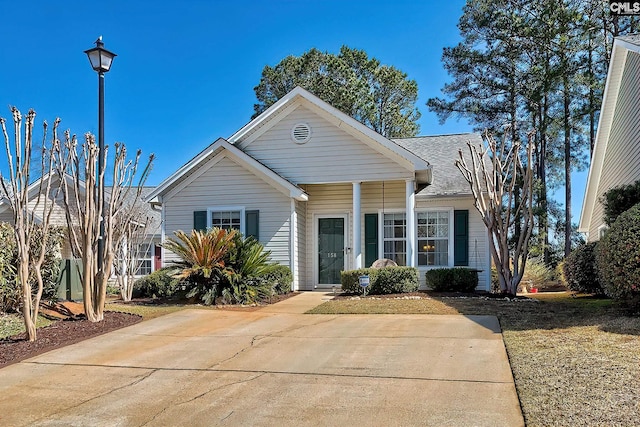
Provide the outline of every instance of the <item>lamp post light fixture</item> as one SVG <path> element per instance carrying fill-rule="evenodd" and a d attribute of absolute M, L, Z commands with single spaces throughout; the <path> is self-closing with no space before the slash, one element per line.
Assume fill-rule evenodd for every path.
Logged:
<path fill-rule="evenodd" d="M 97 170 L 98 177 L 96 183 L 98 187 L 96 194 L 101 215 L 100 222 L 100 233 L 98 243 L 98 259 L 97 266 L 99 272 L 103 272 L 104 236 L 105 232 L 104 225 L 104 185 L 100 186 L 100 178 L 103 174 L 105 163 L 104 140 L 104 74 L 110 70 L 112 62 L 116 54 L 105 49 L 102 40 L 102 35 L 95 41 L 96 47 L 85 51 L 93 69 L 98 73 L 98 84 L 99 88 L 98 95 L 98 142 L 99 148 L 98 171 Z"/>

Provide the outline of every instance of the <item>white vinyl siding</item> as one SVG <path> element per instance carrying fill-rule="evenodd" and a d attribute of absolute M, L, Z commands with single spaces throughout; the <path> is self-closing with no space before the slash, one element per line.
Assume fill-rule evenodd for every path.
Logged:
<path fill-rule="evenodd" d="M 394 180 L 412 178 L 413 173 L 396 162 L 382 154 L 334 124 L 304 106 L 301 105 L 253 141 L 246 142 L 242 141 L 237 143 L 245 152 L 295 184 L 307 184 L 339 182 L 382 180 Z M 291 129 L 300 122 L 307 123 L 311 128 L 311 139 L 303 144 L 298 144 L 291 140 Z"/>
<path fill-rule="evenodd" d="M 295 201 L 295 208 L 297 223 L 297 234 L 295 238 L 297 254 L 295 272 L 296 270 L 297 289 L 301 289 L 306 288 L 307 274 L 308 269 L 312 269 L 312 267 L 307 265 L 306 259 L 307 247 L 311 247 L 313 245 L 307 245 L 306 241 L 307 231 L 307 203 L 305 202 Z"/>
<path fill-rule="evenodd" d="M 290 266 L 289 237 L 291 210 L 291 199 L 228 157 L 224 157 L 212 167 L 202 166 L 207 169 L 191 183 L 178 191 L 168 192 L 163 201 L 165 228 L 165 238 L 173 237 L 174 231 L 181 230 L 188 232 L 193 229 L 193 212 L 212 209 L 218 206 L 224 207 L 231 204 L 243 207 L 247 210 L 259 210 L 259 239 L 272 254 L 271 259 L 279 263 Z M 176 258 L 169 251 L 165 251 L 164 264 Z"/>
<path fill-rule="evenodd" d="M 600 235 L 599 230 L 604 223 L 603 217 L 604 213 L 603 205 L 599 201 L 605 192 L 612 188 L 623 185 L 631 184 L 640 179 L 640 110 L 637 103 L 640 98 L 640 54 L 629 51 L 627 53 L 626 68 L 621 81 L 616 105 L 606 148 L 596 199 L 589 226 L 589 241 L 598 240 Z"/>
<path fill-rule="evenodd" d="M 306 252 L 306 280 L 301 285 L 301 289 L 312 290 L 317 281 L 313 267 L 318 255 L 313 252 L 315 236 L 314 215 L 339 214 L 349 213 L 349 223 L 347 227 L 347 247 L 353 247 L 352 240 L 352 231 L 353 223 L 352 212 L 353 204 L 351 183 L 344 183 L 340 184 L 312 185 L 303 185 L 302 187 L 309 196 L 309 200 L 306 204 L 306 239 L 307 243 Z M 361 210 L 363 217 L 367 213 L 378 213 L 383 207 L 388 211 L 405 210 L 405 181 L 393 181 L 391 182 L 364 182 L 361 187 Z M 364 248 L 364 219 L 361 223 L 362 248 Z M 347 256 L 347 269 L 352 268 L 351 256 Z"/>

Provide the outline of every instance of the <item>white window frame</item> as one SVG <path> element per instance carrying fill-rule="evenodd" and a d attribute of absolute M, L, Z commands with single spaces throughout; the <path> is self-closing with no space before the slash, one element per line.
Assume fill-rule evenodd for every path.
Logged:
<path fill-rule="evenodd" d="M 423 269 L 430 269 L 450 267 L 454 266 L 454 207 L 434 207 L 432 208 L 424 208 L 416 209 L 415 228 L 415 233 L 416 249 L 415 253 L 416 259 L 416 267 Z M 447 265 L 419 265 L 418 261 L 419 243 L 420 238 L 417 234 L 418 228 L 418 214 L 427 212 L 444 212 L 448 213 L 448 224 L 449 228 L 448 233 L 448 261 Z"/>
<path fill-rule="evenodd" d="M 221 212 L 240 211 L 240 232 L 244 237 L 246 228 L 245 219 L 246 221 L 245 212 L 245 206 L 217 206 L 215 207 L 209 207 L 207 210 L 207 229 L 212 228 L 212 217 L 214 212 Z"/>
<path fill-rule="evenodd" d="M 386 210 L 385 208 L 384 212 L 381 210 L 378 211 L 380 220 L 378 226 L 379 245 L 378 252 L 378 258 L 384 258 L 385 256 L 384 245 L 385 241 L 384 232 L 384 215 L 389 214 L 405 214 L 405 235 L 404 239 L 405 243 L 405 258 L 407 253 L 406 250 L 406 239 L 407 233 L 406 229 L 407 219 L 406 214 L 406 210 L 402 209 L 398 209 Z M 405 266 L 410 265 L 407 258 L 405 260 Z M 397 238 L 392 240 L 397 241 Z"/>
<path fill-rule="evenodd" d="M 602 239 L 604 236 L 604 235 L 609 228 L 606 224 L 603 224 L 598 227 L 598 240 Z"/>

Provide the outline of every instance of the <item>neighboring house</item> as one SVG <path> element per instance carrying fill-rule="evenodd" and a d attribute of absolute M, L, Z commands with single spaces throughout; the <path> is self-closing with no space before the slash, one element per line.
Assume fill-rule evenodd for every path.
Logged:
<path fill-rule="evenodd" d="M 607 77 L 594 148 L 591 161 L 578 231 L 586 233 L 588 241 L 598 241 L 606 229 L 603 206 L 600 200 L 604 193 L 615 187 L 631 184 L 640 179 L 640 34 L 615 38 Z"/>
<path fill-rule="evenodd" d="M 152 218 L 152 223 L 145 238 L 145 243 L 139 245 L 140 249 L 138 254 L 138 258 L 141 266 L 137 275 L 145 275 L 159 268 L 161 264 L 160 255 L 160 212 L 153 209 L 148 203 L 139 203 L 140 207 L 144 211 L 144 215 Z M 54 200 L 55 205 L 51 214 L 50 224 L 56 226 L 67 226 L 62 192 L 57 190 L 60 186 L 60 179 L 58 175 L 52 176 L 51 189 L 48 199 L 49 201 Z M 13 214 L 6 198 L 0 198 L 0 222 L 6 222 L 13 225 Z M 40 186 L 40 180 L 35 180 L 28 189 L 30 210 L 34 211 Z M 60 250 L 62 258 L 73 258 L 69 243 L 66 239 Z M 143 187 L 142 194 L 143 199 L 155 188 L 153 187 Z M 37 221 L 43 216 L 36 211 Z M 107 199 L 109 195 L 109 188 L 105 188 L 106 195 Z M 152 246 L 148 245 L 148 241 L 152 241 Z M 42 209 L 42 202 L 39 208 Z"/>
<path fill-rule="evenodd" d="M 451 135 L 390 140 L 375 132 L 306 91 L 298 87 L 227 139 L 220 138 L 162 182 L 149 196 L 149 202 L 162 208 L 162 239 L 170 237 L 178 230 L 205 229 L 211 227 L 234 228 L 258 238 L 272 254 L 273 260 L 290 267 L 293 273 L 295 291 L 340 286 L 340 271 L 368 266 L 378 258 L 391 258 L 400 264 L 419 267 L 422 283 L 426 269 L 442 267 L 466 266 L 480 270 L 478 290 L 490 290 L 490 259 L 486 229 L 474 207 L 469 187 L 454 163 L 460 148 L 468 152 L 465 142 L 481 143 L 481 137 L 475 134 Z M 165 264 L 177 258 L 166 250 L 162 258 Z"/>

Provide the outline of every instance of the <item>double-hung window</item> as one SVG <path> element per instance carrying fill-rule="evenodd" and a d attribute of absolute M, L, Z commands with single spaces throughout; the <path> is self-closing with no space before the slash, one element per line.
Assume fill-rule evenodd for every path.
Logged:
<path fill-rule="evenodd" d="M 449 266 L 450 213 L 447 211 L 427 211 L 427 212 L 417 212 L 418 262 L 418 266 Z"/>
<path fill-rule="evenodd" d="M 135 261 L 136 269 L 135 276 L 142 276 L 150 274 L 152 271 L 152 255 L 151 253 L 152 245 L 145 243 L 137 244 L 136 247 Z"/>
<path fill-rule="evenodd" d="M 395 261 L 397 264 L 402 266 L 407 265 L 406 258 L 406 217 L 405 213 L 384 213 L 383 230 L 383 257 Z"/>
<path fill-rule="evenodd" d="M 211 212 L 211 227 L 215 227 L 227 230 L 236 229 L 234 230 L 242 231 L 242 210 L 216 210 Z"/>

